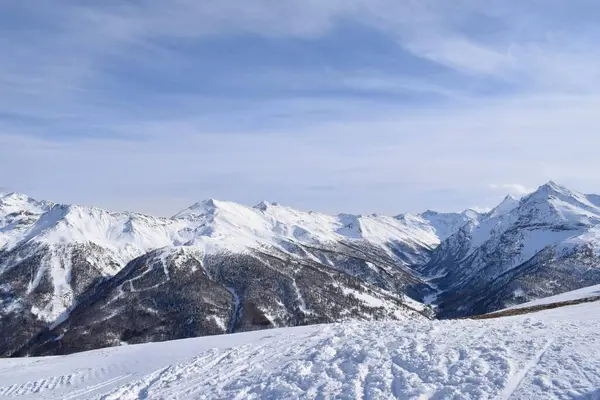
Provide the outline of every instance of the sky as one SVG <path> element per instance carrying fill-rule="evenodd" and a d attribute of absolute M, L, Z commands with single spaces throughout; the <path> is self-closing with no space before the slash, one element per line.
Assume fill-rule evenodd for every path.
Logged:
<path fill-rule="evenodd" d="M 101 2 L 62 0 L 31 2 L 0 0 L 0 189 L 21 192 L 42 199 L 169 216 L 201 199 L 216 198 L 252 205 L 264 199 L 310 211 L 395 214 L 430 209 L 445 211 L 494 207 L 507 193 L 520 196 L 551 179 L 579 191 L 600 193 L 600 101 L 599 2 L 595 0 L 454 0 L 169 0 L 109 0 Z"/>

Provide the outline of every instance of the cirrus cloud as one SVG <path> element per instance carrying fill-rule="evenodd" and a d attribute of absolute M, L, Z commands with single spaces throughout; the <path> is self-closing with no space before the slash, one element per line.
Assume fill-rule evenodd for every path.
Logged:
<path fill-rule="evenodd" d="M 460 210 L 470 203 L 492 208 L 506 191 L 519 197 L 549 178 L 588 192 L 599 191 L 596 156 L 600 77 L 597 73 L 600 6 L 594 1 L 493 0 L 489 1 L 400 0 L 241 1 L 175 0 L 167 3 L 144 0 L 102 3 L 52 0 L 39 4 L 12 2 L 4 4 L 0 22 L 0 92 L 0 186 L 66 202 L 85 202 L 116 209 L 132 209 L 168 215 L 201 197 L 218 197 L 250 203 L 266 198 L 301 207 L 329 211 L 394 213 L 427 209 Z"/>

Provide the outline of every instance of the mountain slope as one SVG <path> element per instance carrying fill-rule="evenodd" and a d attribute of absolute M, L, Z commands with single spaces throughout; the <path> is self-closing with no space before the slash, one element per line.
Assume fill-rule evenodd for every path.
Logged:
<path fill-rule="evenodd" d="M 263 322 L 240 326 L 233 330 L 252 329 L 259 326 L 283 326 L 341 320 L 347 315 L 363 318 L 383 318 L 405 310 L 404 303 L 416 304 L 403 294 L 418 297 L 417 290 L 427 286 L 410 267 L 427 262 L 429 254 L 440 241 L 433 227 L 420 217 L 397 218 L 375 215 L 361 216 L 342 214 L 335 216 L 299 211 L 273 203 L 264 202 L 254 207 L 214 200 L 200 202 L 170 218 L 159 218 L 133 213 L 114 213 L 96 208 L 39 202 L 22 195 L 14 194 L 0 197 L 1 240 L 0 252 L 0 320 L 4 329 L 13 332 L 0 338 L 0 354 L 9 354 L 21 348 L 47 330 L 52 330 L 66 321 L 75 324 L 69 317 L 75 311 L 85 314 L 90 298 L 101 296 L 94 304 L 107 306 L 102 302 L 123 292 L 122 273 L 128 272 L 127 281 L 147 280 L 149 292 L 140 297 L 170 296 L 165 292 L 176 290 L 197 280 L 211 289 L 208 298 L 217 298 L 221 304 L 213 314 L 217 324 L 201 324 L 184 334 L 222 333 L 221 327 L 232 324 L 231 303 L 239 302 L 242 311 L 257 306 Z M 314 285 L 314 278 L 295 280 L 295 267 L 299 262 L 315 276 L 322 275 L 323 291 L 331 303 L 340 303 L 330 311 L 320 305 L 313 316 L 301 312 L 290 301 L 292 292 L 308 292 L 308 286 L 296 288 L 297 284 Z M 263 276 L 263 289 L 275 285 L 276 295 L 244 307 L 249 300 L 231 290 L 239 270 L 251 270 L 257 265 L 261 265 L 256 276 Z M 168 257 L 162 259 L 165 271 L 173 269 L 181 272 L 181 281 L 165 285 L 159 273 L 143 273 L 142 266 L 153 262 L 159 254 L 179 254 L 186 253 L 188 267 L 182 269 Z M 373 292 L 387 311 L 372 311 L 372 299 L 365 292 Z M 221 268 L 218 276 L 210 272 L 210 260 L 216 260 L 229 268 Z M 194 306 L 204 310 L 208 300 L 193 297 Z M 356 299 L 366 311 L 356 311 L 353 303 L 343 299 Z M 336 289 L 332 286 L 334 281 L 347 282 Z M 172 331 L 164 337 L 180 337 L 178 332 Z M 278 315 L 270 315 L 273 307 L 277 308 Z M 128 296 L 139 296 L 134 289 Z M 247 281 L 257 278 L 246 274 Z M 186 289 L 186 295 L 192 295 L 192 289 Z"/>
<path fill-rule="evenodd" d="M 61 354 L 129 343 L 141 343 L 270 328 L 356 320 L 388 320 L 424 318 L 417 303 L 315 262 L 286 258 L 285 254 L 262 253 L 258 251 L 243 254 L 225 253 L 205 255 L 196 250 L 183 247 L 175 250 L 158 250 L 133 261 L 113 278 L 98 285 L 84 296 L 63 323 L 35 338 L 13 355 L 38 355 Z"/>
<path fill-rule="evenodd" d="M 600 266 L 597 225 L 600 221 L 600 208 L 597 204 L 596 197 L 575 192 L 549 181 L 517 204 L 512 201 L 500 212 L 496 209 L 474 221 L 470 222 L 442 243 L 433 253 L 430 261 L 421 270 L 423 274 L 431 277 L 431 281 L 440 291 L 437 301 L 441 314 L 447 317 L 486 313 L 518 303 L 575 289 L 600 281 Z"/>

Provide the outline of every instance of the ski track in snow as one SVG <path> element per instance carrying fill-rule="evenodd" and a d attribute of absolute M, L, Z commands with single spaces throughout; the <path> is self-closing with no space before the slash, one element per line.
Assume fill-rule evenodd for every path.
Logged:
<path fill-rule="evenodd" d="M 503 391 L 501 396 L 502 400 L 509 400 L 518 389 L 521 384 L 531 370 L 533 368 L 537 365 L 552 343 L 551 340 L 542 348 L 528 364 L 525 368 L 517 372 L 513 377 L 509 378 L 508 384 Z"/>
<path fill-rule="evenodd" d="M 105 349 L 61 357 L 13 359 L 0 360 L 0 398 L 31 399 L 204 399 L 391 399 L 523 399 L 600 399 L 600 352 L 599 321 L 600 303 L 589 303 L 526 315 L 489 320 L 417 321 L 336 324 L 280 329 Z"/>

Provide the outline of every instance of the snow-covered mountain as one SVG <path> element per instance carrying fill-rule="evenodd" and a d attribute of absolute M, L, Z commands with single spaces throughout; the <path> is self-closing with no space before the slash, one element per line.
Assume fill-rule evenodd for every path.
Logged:
<path fill-rule="evenodd" d="M 445 316 L 461 316 L 489 312 L 534 299 L 553 295 L 600 282 L 600 202 L 598 196 L 581 194 L 550 181 L 519 201 L 509 198 L 491 212 L 469 222 L 442 243 L 433 253 L 430 262 L 420 269 L 440 291 L 437 301 L 441 314 Z"/>
<path fill-rule="evenodd" d="M 0 340 L 0 355 L 13 352 L 46 328 L 57 329 L 58 325 L 89 324 L 99 320 L 90 309 L 111 310 L 113 318 L 144 312 L 157 314 L 171 312 L 168 305 L 151 306 L 157 297 L 167 300 L 166 292 L 181 295 L 168 301 L 192 305 L 194 310 L 203 309 L 204 317 L 195 327 L 184 332 L 152 335 L 168 338 L 278 326 L 337 321 L 352 318 L 389 318 L 422 307 L 405 295 L 417 296 L 414 288 L 426 285 L 410 267 L 426 263 L 430 252 L 441 242 L 436 227 L 420 216 L 341 215 L 333 216 L 296 210 L 273 203 L 263 202 L 254 207 L 214 200 L 200 202 L 168 219 L 133 213 L 115 213 L 92 207 L 56 204 L 32 199 L 20 194 L 0 196 L 0 318 L 3 328 L 15 331 Z M 116 324 L 121 331 L 113 335 L 130 340 L 151 340 L 149 330 L 130 339 L 122 324 Z M 126 304 L 127 311 L 113 310 L 108 305 Z M 199 287 L 209 288 L 199 298 L 196 292 Z M 86 315 L 85 321 L 74 320 L 77 315 Z M 169 323 L 181 325 L 181 321 L 172 318 Z"/>
<path fill-rule="evenodd" d="M 18 194 L 0 195 L 0 354 L 56 354 L 113 345 L 317 323 L 375 319 L 422 318 L 431 311 L 418 301 L 433 302 L 442 317 L 480 314 L 600 282 L 600 196 L 581 194 L 550 182 L 519 201 L 509 196 L 490 212 L 437 213 L 432 211 L 394 216 L 341 214 L 331 215 L 296 210 L 276 203 L 263 202 L 253 207 L 217 200 L 201 201 L 167 219 L 134 213 L 116 213 L 92 207 L 55 204 Z"/>

